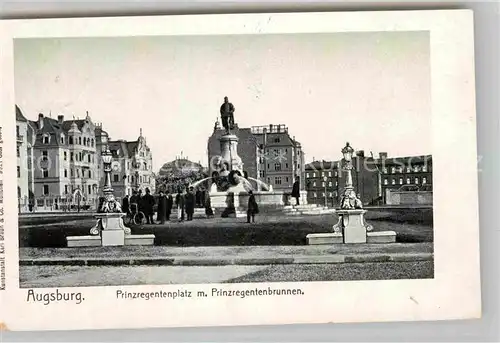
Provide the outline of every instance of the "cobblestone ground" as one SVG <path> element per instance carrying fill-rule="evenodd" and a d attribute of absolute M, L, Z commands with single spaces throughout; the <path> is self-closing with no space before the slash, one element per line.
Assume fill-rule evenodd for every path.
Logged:
<path fill-rule="evenodd" d="M 235 282 L 324 281 L 359 280 L 403 279 L 432 278 L 434 273 L 432 260 L 423 262 L 375 263 L 359 263 L 345 264 L 250 266 L 239 266 L 235 265 L 215 267 L 168 266 L 86 267 L 60 266 L 26 266 L 20 267 L 20 286 L 24 288 L 45 287 L 95 286 L 161 284 L 189 284 Z"/>

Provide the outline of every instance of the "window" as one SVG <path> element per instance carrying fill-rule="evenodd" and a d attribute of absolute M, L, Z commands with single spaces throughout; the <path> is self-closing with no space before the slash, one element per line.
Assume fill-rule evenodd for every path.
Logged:
<path fill-rule="evenodd" d="M 273 152 L 274 152 L 274 156 L 277 157 L 278 157 L 280 153 L 280 149 L 274 149 Z"/>
<path fill-rule="evenodd" d="M 314 172 L 312 175 L 312 177 L 316 177 L 316 173 Z"/>
<path fill-rule="evenodd" d="M 143 163 L 143 166 L 144 170 L 148 170 L 148 168 L 147 163 Z"/>
<path fill-rule="evenodd" d="M 263 178 L 264 176 L 265 178 L 265 172 L 262 170 L 259 171 L 259 176 Z"/>
<path fill-rule="evenodd" d="M 43 178 L 48 178 L 49 176 L 48 169 L 43 169 Z"/>
<path fill-rule="evenodd" d="M 325 187 L 325 182 L 322 182 L 322 187 Z"/>
<path fill-rule="evenodd" d="M 394 179 L 392 179 L 392 185 L 395 185 L 396 184 L 396 180 Z M 400 183 L 402 183 L 402 179 L 400 179 Z"/>
<path fill-rule="evenodd" d="M 384 185 L 388 185 L 388 180 L 386 177 L 384 180 Z"/>
<path fill-rule="evenodd" d="M 82 169 L 82 178 L 85 178 L 85 171 L 86 170 Z"/>
<path fill-rule="evenodd" d="M 317 197 L 317 193 L 315 191 L 313 194 L 314 199 L 315 198 Z"/>
<path fill-rule="evenodd" d="M 113 182 L 119 182 L 119 175 L 115 174 L 113 176 Z"/>
<path fill-rule="evenodd" d="M 81 151 L 79 154 L 79 161 L 83 161 L 83 155 Z"/>
<path fill-rule="evenodd" d="M 91 185 L 88 185 L 88 194 L 92 194 L 92 189 Z"/>
<path fill-rule="evenodd" d="M 413 167 L 413 171 L 416 173 L 420 171 L 420 167 L 417 165 Z"/>
<path fill-rule="evenodd" d="M 16 148 L 16 153 L 17 157 L 20 157 L 20 148 L 18 145 Z"/>
<path fill-rule="evenodd" d="M 388 171 L 386 167 L 382 168 L 382 173 L 387 174 Z"/>
<path fill-rule="evenodd" d="M 70 135 L 69 140 L 69 144 L 74 144 L 73 136 L 72 138 Z"/>
<path fill-rule="evenodd" d="M 43 185 L 43 195 L 49 195 L 49 186 L 47 185 Z"/>
<path fill-rule="evenodd" d="M 42 151 L 42 161 L 47 161 L 48 159 L 48 151 Z"/>
<path fill-rule="evenodd" d="M 17 178 L 20 178 L 21 176 L 20 166 L 17 166 Z"/>
<path fill-rule="evenodd" d="M 270 184 L 271 182 L 271 180 L 269 176 L 267 179 L 267 183 Z"/>
<path fill-rule="evenodd" d="M 20 128 L 17 124 L 16 129 L 16 137 L 19 137 L 20 135 Z"/>
<path fill-rule="evenodd" d="M 286 183 L 289 183 L 289 177 L 286 177 L 285 180 Z"/>
<path fill-rule="evenodd" d="M 268 162 L 267 167 L 268 171 L 270 168 L 270 164 Z"/>
<path fill-rule="evenodd" d="M 74 154 L 72 151 L 70 154 L 70 161 L 74 161 Z"/>
<path fill-rule="evenodd" d="M 410 178 L 407 178 L 406 181 L 407 184 L 410 184 L 411 182 Z"/>
<path fill-rule="evenodd" d="M 313 187 L 316 187 L 316 181 L 313 182 Z"/>
<path fill-rule="evenodd" d="M 131 176 L 131 181 L 133 184 L 134 180 L 134 176 Z"/>
<path fill-rule="evenodd" d="M 306 173 L 306 178 L 309 178 L 310 177 L 309 173 Z"/>
<path fill-rule="evenodd" d="M 67 159 L 67 152 L 65 151 L 64 150 L 63 155 L 64 161 L 68 160 Z"/>
<path fill-rule="evenodd" d="M 393 175 L 396 171 L 396 168 L 395 167 L 391 167 L 391 172 Z"/>
<path fill-rule="evenodd" d="M 50 136 L 48 135 L 44 135 L 43 138 L 43 144 L 49 144 L 50 140 Z"/>
<path fill-rule="evenodd" d="M 79 169 L 76 169 L 76 176 L 79 177 L 80 177 Z"/>
<path fill-rule="evenodd" d="M 281 171 L 281 163 L 275 163 L 275 171 Z"/>
<path fill-rule="evenodd" d="M 94 139 L 91 139 L 91 147 L 94 147 Z"/>
<path fill-rule="evenodd" d="M 72 177 L 74 176 L 74 172 L 72 168 L 70 171 L 71 178 Z"/>
<path fill-rule="evenodd" d="M 92 174 L 90 169 L 88 172 L 88 178 L 92 178 Z"/>
<path fill-rule="evenodd" d="M 333 182 L 329 181 L 328 186 L 331 187 L 332 187 L 332 183 Z"/>
<path fill-rule="evenodd" d="M 325 197 L 325 193 L 323 191 L 321 196 L 324 197 Z"/>
<path fill-rule="evenodd" d="M 425 172 L 427 172 L 427 165 L 423 165 L 422 167 L 422 171 Z"/>
<path fill-rule="evenodd" d="M 328 177 L 331 177 L 332 175 L 331 171 L 328 172 Z"/>
<path fill-rule="evenodd" d="M 60 139 L 61 144 L 64 144 L 64 136 L 61 136 Z"/>
<path fill-rule="evenodd" d="M 275 177 L 275 184 L 277 185 L 281 185 L 282 181 L 281 177 L 277 176 L 279 177 Z"/>
<path fill-rule="evenodd" d="M 88 163 L 91 163 L 91 155 L 90 154 L 88 155 L 87 156 Z"/>
<path fill-rule="evenodd" d="M 65 187 L 65 194 L 68 194 L 68 185 L 63 186 Z"/>
<path fill-rule="evenodd" d="M 426 177 L 422 177 L 422 184 L 426 184 L 427 182 L 427 181 Z"/>
<path fill-rule="evenodd" d="M 64 177 L 67 177 L 68 176 L 67 169 L 65 169 L 64 172 Z"/>
<path fill-rule="evenodd" d="M 338 176 L 338 172 L 336 170 L 334 173 L 335 178 L 336 177 Z"/>
<path fill-rule="evenodd" d="M 279 143 L 280 142 L 280 138 L 279 137 L 275 137 L 277 138 L 274 138 L 274 143 Z"/>
<path fill-rule="evenodd" d="M 409 165 L 406 169 L 407 174 L 408 173 L 411 173 L 412 171 L 411 165 L 410 167 Z"/>
<path fill-rule="evenodd" d="M 419 184 L 419 178 L 417 177 L 415 177 L 414 182 L 415 184 Z"/>
<path fill-rule="evenodd" d="M 285 168 L 288 169 L 289 167 L 288 163 L 285 163 Z"/>
<path fill-rule="evenodd" d="M 79 145 L 82 145 L 82 139 L 83 138 L 79 137 L 78 142 Z"/>
<path fill-rule="evenodd" d="M 403 178 L 399 178 L 399 184 L 402 185 L 403 183 Z"/>

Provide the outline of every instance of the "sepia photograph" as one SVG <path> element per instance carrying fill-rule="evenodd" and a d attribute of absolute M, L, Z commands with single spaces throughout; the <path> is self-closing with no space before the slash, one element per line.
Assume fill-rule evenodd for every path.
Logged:
<path fill-rule="evenodd" d="M 477 318 L 481 316 L 479 241 L 473 22 L 470 10 L 298 13 L 45 19 L 1 22 L 2 80 L 1 156 L 3 196 L 0 239 L 1 307 L 7 310 L 0 323 L 11 330 L 91 329 L 373 322 Z"/>
<path fill-rule="evenodd" d="M 159 37 L 18 39 L 14 43 L 19 229 L 20 287 L 64 287 L 180 283 L 371 280 L 433 278 L 433 186 L 431 137 L 430 50 L 429 32 L 359 32 L 354 33 Z"/>

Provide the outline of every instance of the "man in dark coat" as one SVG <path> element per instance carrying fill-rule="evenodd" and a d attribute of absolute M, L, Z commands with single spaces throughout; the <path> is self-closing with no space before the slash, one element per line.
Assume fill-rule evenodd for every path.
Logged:
<path fill-rule="evenodd" d="M 300 205 L 300 200 L 299 202 L 300 194 L 300 179 L 297 175 L 296 180 L 293 185 L 292 192 L 291 196 L 296 199 L 296 205 Z"/>
<path fill-rule="evenodd" d="M 194 212 L 195 204 L 196 201 L 193 187 L 190 187 L 187 192 L 185 196 L 185 206 L 187 218 L 187 222 L 193 220 L 193 216 Z"/>
<path fill-rule="evenodd" d="M 166 209 L 165 213 L 166 219 L 168 222 L 170 219 L 171 214 L 173 206 L 173 198 L 167 189 L 166 194 Z"/>
<path fill-rule="evenodd" d="M 227 133 L 229 130 L 233 128 L 234 124 L 234 113 L 235 109 L 233 104 L 228 101 L 228 96 L 224 97 L 224 102 L 221 106 L 220 108 L 220 112 L 222 120 L 222 124 Z"/>
<path fill-rule="evenodd" d="M 129 195 L 127 194 L 122 200 L 122 212 L 127 214 L 128 216 L 130 209 L 129 203 L 130 205 L 129 199 Z"/>
<path fill-rule="evenodd" d="M 254 224 L 255 220 L 255 215 L 259 213 L 258 205 L 256 201 L 255 196 L 251 190 L 248 191 L 248 192 L 250 196 L 249 196 L 247 212 L 247 223 L 250 223 L 250 218 Z"/>
<path fill-rule="evenodd" d="M 149 188 L 146 188 L 145 192 L 146 192 L 142 199 L 140 206 L 141 211 L 145 214 L 147 224 L 152 224 L 154 223 L 153 218 L 155 201 L 154 197 L 150 194 L 150 192 Z"/>
<path fill-rule="evenodd" d="M 162 190 L 161 192 L 160 190 L 158 198 L 157 215 L 157 220 L 160 224 L 164 224 L 165 223 L 165 219 L 167 208 L 167 199 L 164 194 Z"/>
<path fill-rule="evenodd" d="M 178 212 L 178 220 L 180 221 L 184 221 L 184 197 L 179 188 L 175 201 Z"/>

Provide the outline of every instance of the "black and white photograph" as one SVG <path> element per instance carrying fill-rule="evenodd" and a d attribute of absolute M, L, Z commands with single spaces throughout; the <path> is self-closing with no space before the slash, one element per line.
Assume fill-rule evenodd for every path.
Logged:
<path fill-rule="evenodd" d="M 138 326 L 226 325 L 318 322 L 319 317 L 335 322 L 414 320 L 478 314 L 479 282 L 476 164 L 472 18 L 467 11 L 179 16 L 128 18 L 90 18 L 14 23 L 5 31 L 13 37 L 2 67 L 12 69 L 6 76 L 3 98 L 11 107 L 3 127 L 5 180 L 16 177 L 16 184 L 4 181 L 5 197 L 13 200 L 6 208 L 8 232 L 7 284 L 14 288 L 16 296 L 4 298 L 8 305 L 38 314 L 45 307 L 60 318 L 62 308 L 74 308 L 75 317 L 62 319 L 66 328 L 108 328 L 124 326 L 122 314 L 102 316 L 113 309 L 129 313 L 162 313 L 134 322 Z M 89 310 L 100 313 L 94 319 L 79 323 L 75 316 Z M 453 312 L 454 297 L 461 298 L 461 310 Z M 448 286 L 461 284 L 450 292 Z"/>
<path fill-rule="evenodd" d="M 433 181 L 432 172 L 429 32 L 371 32 L 363 33 L 299 34 L 242 36 L 20 39 L 15 42 L 16 135 L 17 139 L 20 269 L 20 287 L 60 287 L 181 283 L 367 280 L 433 278 Z"/>

